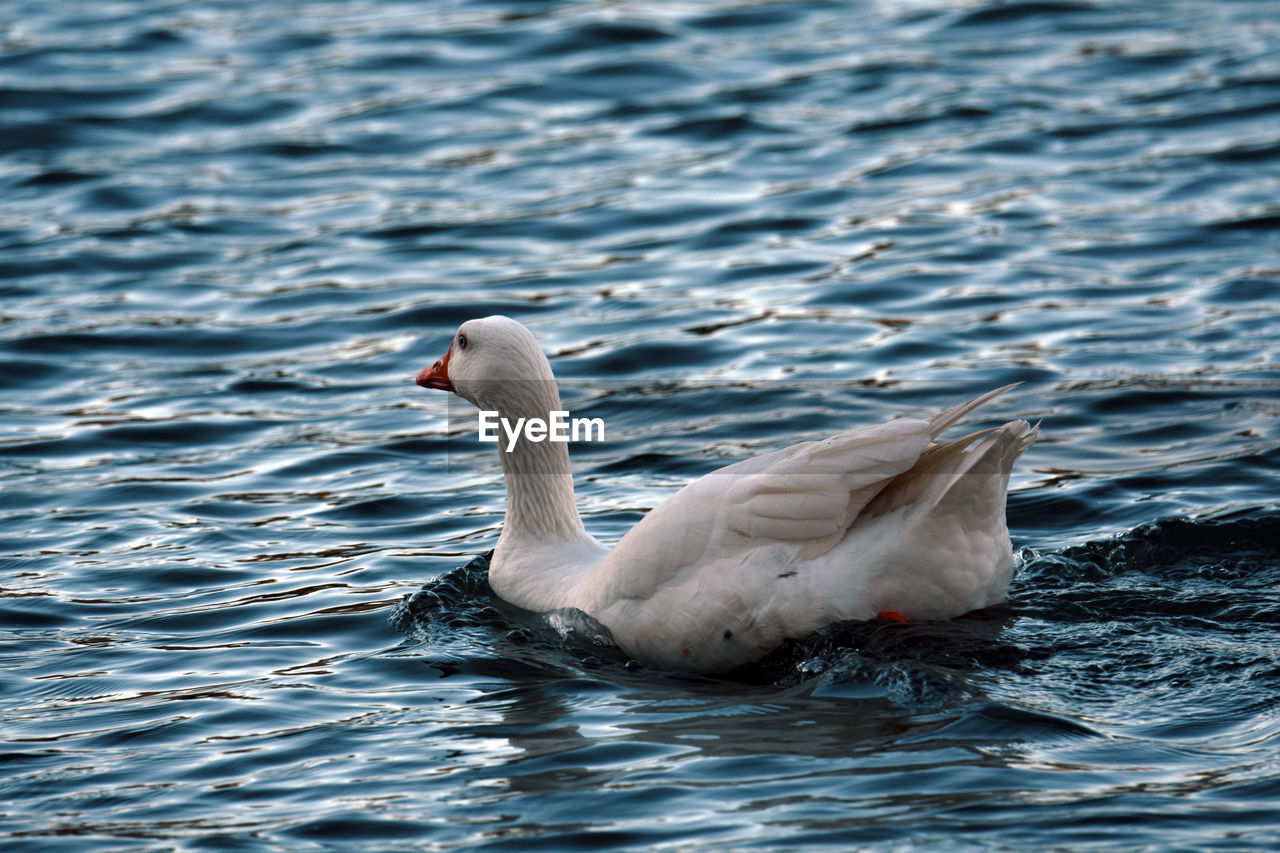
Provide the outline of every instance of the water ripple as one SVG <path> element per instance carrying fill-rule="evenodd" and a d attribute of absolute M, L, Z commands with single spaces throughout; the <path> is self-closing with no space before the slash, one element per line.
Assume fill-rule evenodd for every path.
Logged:
<path fill-rule="evenodd" d="M 1029 848 L 1274 847 L 1277 789 L 1276 509 L 1280 400 L 1276 366 L 1278 32 L 1271 3 L 912 2 L 908 3 L 444 2 L 85 4 L 14 0 L 0 29 L 0 657 L 5 850 L 42 849 L 59 839 L 91 849 L 502 848 L 884 845 Z M 1021 559 L 1009 604 L 944 625 L 837 625 L 726 681 L 632 670 L 598 627 L 568 614 L 537 618 L 496 601 L 474 556 L 492 549 L 504 508 L 497 462 L 470 441 L 469 413 L 410 384 L 462 321 L 493 312 L 520 317 L 551 352 L 567 401 L 610 424 L 610 441 L 574 449 L 582 508 L 593 533 L 613 540 L 682 482 L 733 459 L 856 424 L 930 411 L 1001 383 L 1024 383 L 982 417 L 1042 419 L 1043 438 L 1015 472 L 1008 516 Z"/>

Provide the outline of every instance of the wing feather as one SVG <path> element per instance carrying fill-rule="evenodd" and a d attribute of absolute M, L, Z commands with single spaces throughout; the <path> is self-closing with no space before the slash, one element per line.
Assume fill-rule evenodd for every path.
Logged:
<path fill-rule="evenodd" d="M 816 442 L 805 443 L 732 465 L 699 478 L 656 507 L 620 540 L 601 568 L 613 576 L 597 578 L 596 590 L 611 598 L 648 598 L 692 565 L 720 565 L 750 541 L 756 549 L 780 542 L 805 559 L 825 552 L 837 543 L 860 511 L 890 479 L 910 469 L 930 444 L 930 421 L 901 418 L 885 424 L 850 431 Z"/>

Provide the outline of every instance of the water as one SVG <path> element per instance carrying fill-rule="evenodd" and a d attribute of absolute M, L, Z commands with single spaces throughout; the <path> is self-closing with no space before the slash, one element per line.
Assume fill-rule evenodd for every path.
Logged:
<path fill-rule="evenodd" d="M 235 850 L 911 847 L 958 849 L 1273 849 L 1280 839 L 1280 541 L 1277 325 L 1280 273 L 1280 20 L 1273 2 L 528 2 L 7 2 L 0 18 L 0 831 L 5 850 Z M 591 531 L 612 540 L 681 482 L 730 460 L 853 424 L 934 411 L 1004 382 L 1023 382 L 978 419 L 1039 418 L 1044 437 L 1016 467 L 1008 514 L 1020 562 L 1008 604 L 943 625 L 840 625 L 726 681 L 633 670 L 584 623 L 521 614 L 488 595 L 480 559 L 495 542 L 503 501 L 493 450 L 449 429 L 447 396 L 411 385 L 463 319 L 498 312 L 520 317 L 542 339 L 580 414 L 606 418 L 610 440 L 574 449 L 580 502 Z"/>

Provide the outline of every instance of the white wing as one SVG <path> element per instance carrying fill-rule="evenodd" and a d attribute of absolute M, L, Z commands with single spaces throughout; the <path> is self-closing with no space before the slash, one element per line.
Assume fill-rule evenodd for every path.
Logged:
<path fill-rule="evenodd" d="M 864 590 L 869 563 L 848 552 L 851 545 L 879 552 L 926 532 L 915 523 L 948 494 L 973 463 L 963 452 L 980 434 L 942 445 L 931 444 L 933 437 L 1006 388 L 996 390 L 927 419 L 902 419 L 791 447 L 732 465 L 695 480 L 652 511 L 597 565 L 576 604 L 608 626 L 621 645 L 649 662 L 666 667 L 718 672 L 760 655 L 787 637 L 801 637 L 850 608 L 842 599 Z M 1020 441 L 1015 452 L 997 454 L 1007 466 L 1026 445 Z M 852 527 L 872 536 L 848 542 Z M 996 532 L 1006 536 L 1001 511 Z"/>
<path fill-rule="evenodd" d="M 781 545 L 792 558 L 810 559 L 828 551 L 840 540 L 856 516 L 891 478 L 910 469 L 930 444 L 930 422 L 916 419 L 901 419 L 877 426 L 846 432 L 821 441 L 805 443 L 719 469 L 696 480 L 656 507 L 622 538 L 591 580 L 596 606 L 620 599 L 648 599 L 664 586 L 683 583 L 682 575 L 699 567 L 721 567 L 745 550 Z"/>

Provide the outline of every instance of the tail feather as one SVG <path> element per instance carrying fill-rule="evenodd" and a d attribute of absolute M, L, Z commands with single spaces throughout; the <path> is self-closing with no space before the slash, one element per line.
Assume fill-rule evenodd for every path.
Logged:
<path fill-rule="evenodd" d="M 967 414 L 998 396 L 1016 387 L 1022 383 L 1012 383 L 985 393 L 979 396 L 941 412 L 930 418 L 930 436 L 935 439 L 944 431 L 957 422 Z"/>
<path fill-rule="evenodd" d="M 980 475 L 983 480 L 994 475 L 1000 484 L 990 494 L 1003 499 L 1004 490 L 1014 462 L 1038 437 L 1038 427 L 1031 427 L 1025 420 L 1016 420 L 995 428 L 981 430 L 931 447 L 910 470 L 893 478 L 868 506 L 867 511 L 872 514 L 881 514 L 909 506 L 917 512 L 933 512 L 943 502 L 955 502 L 957 495 L 967 490 L 958 486 L 967 482 L 967 475 Z M 975 516 L 995 509 L 972 506 Z M 989 481 L 977 487 L 983 492 L 993 488 Z"/>

